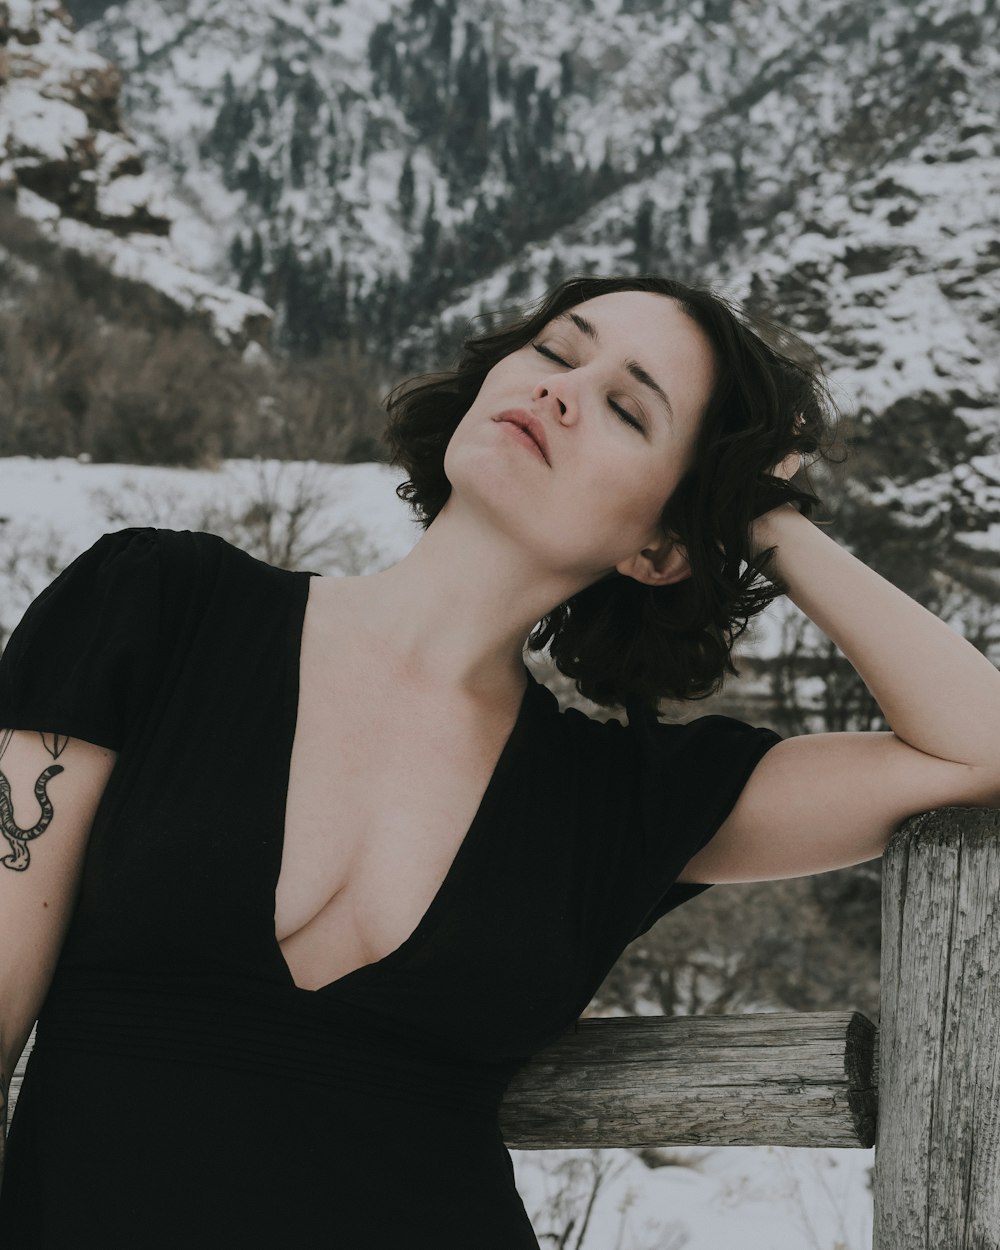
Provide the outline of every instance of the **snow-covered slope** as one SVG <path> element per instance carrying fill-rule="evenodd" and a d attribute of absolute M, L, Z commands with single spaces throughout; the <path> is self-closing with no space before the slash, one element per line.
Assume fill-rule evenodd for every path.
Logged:
<path fill-rule="evenodd" d="M 188 265 L 170 240 L 171 222 L 176 210 L 169 180 L 145 171 L 140 151 L 123 130 L 119 116 L 120 72 L 74 31 L 68 12 L 55 0 L 8 0 L 0 4 L 0 194 L 12 195 L 19 211 L 41 223 L 57 241 L 102 259 L 116 274 L 155 286 L 182 307 L 206 318 L 221 337 L 238 345 L 267 337 L 272 312 L 262 301 L 211 279 Z"/>
<path fill-rule="evenodd" d="M 7 87 L 0 86 L 0 123 L 22 210 L 44 216 L 69 239 L 100 236 L 110 264 L 158 283 L 236 284 L 276 309 L 279 340 L 306 349 L 322 334 L 361 334 L 394 354 L 402 369 L 431 362 L 470 314 L 534 296 L 565 271 L 652 268 L 711 285 L 797 329 L 827 364 L 838 400 L 852 417 L 869 497 L 904 520 L 918 519 L 931 493 L 952 555 L 978 571 L 999 551 L 1000 513 L 986 490 L 968 507 L 970 461 L 1000 454 L 1000 155 L 1000 15 L 991 0 L 581 0 L 346 0 L 334 6 L 307 0 L 69 2 L 87 26 L 74 36 L 55 0 L 18 0 L 8 9 Z M 169 205 L 171 254 L 188 268 L 153 272 L 168 241 L 154 187 Z M 127 147 L 115 117 L 120 69 L 122 109 L 136 148 Z M 68 151 L 76 162 L 72 195 L 58 180 Z"/>
<path fill-rule="evenodd" d="M 1000 201 L 1000 16 L 988 0 L 694 0 L 561 0 L 542 6 L 523 0 L 349 0 L 332 7 L 308 2 L 127 0 L 104 11 L 84 32 L 124 73 L 122 104 L 149 167 L 169 182 L 183 207 L 172 234 L 190 263 L 220 282 L 235 282 L 273 302 L 289 343 L 307 343 L 316 323 L 344 332 L 352 326 L 390 343 L 405 364 L 424 363 L 440 348 L 442 330 L 481 310 L 535 295 L 564 271 L 656 268 L 712 285 L 798 329 L 827 362 L 839 401 L 860 420 L 859 440 L 889 448 L 905 424 L 908 454 L 883 455 L 881 469 L 901 488 L 1000 449 L 1000 248 L 996 206 Z"/>
<path fill-rule="evenodd" d="M 707 277 L 749 276 L 750 258 L 771 240 L 782 256 L 813 220 L 819 179 L 826 172 L 822 198 L 881 176 L 887 163 L 899 159 L 921 166 L 924 176 L 902 181 L 903 210 L 953 180 L 953 166 L 978 157 L 996 164 L 996 14 L 984 2 L 831 0 L 819 5 L 797 0 L 606 1 L 597 5 L 568 0 L 541 6 L 526 0 L 351 0 L 339 5 L 202 0 L 165 6 L 152 0 L 125 0 L 86 31 L 125 72 L 123 104 L 151 166 L 169 172 L 190 210 L 179 233 L 192 260 L 221 279 L 236 272 L 262 289 L 289 244 L 299 258 L 315 257 L 349 296 L 378 301 L 375 288 L 394 274 L 404 285 L 433 273 L 434 294 L 446 304 L 473 279 L 472 301 L 503 299 L 509 287 L 530 288 L 552 268 L 649 263 Z M 961 220 L 986 211 L 983 177 Z"/>

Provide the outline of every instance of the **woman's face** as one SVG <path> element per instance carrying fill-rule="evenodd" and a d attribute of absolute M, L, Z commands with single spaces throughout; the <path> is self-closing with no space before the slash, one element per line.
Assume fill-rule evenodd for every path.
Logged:
<path fill-rule="evenodd" d="M 715 355 L 705 334 L 670 297 L 626 290 L 587 300 L 551 321 L 533 341 L 495 364 L 449 443 L 443 464 L 453 492 L 449 504 L 462 501 L 533 551 L 545 566 L 587 585 L 614 569 L 637 575 L 636 554 L 664 544 L 658 521 L 663 507 L 692 461 L 700 416 L 711 394 Z M 544 456 L 518 424 L 533 424 L 546 446 Z"/>

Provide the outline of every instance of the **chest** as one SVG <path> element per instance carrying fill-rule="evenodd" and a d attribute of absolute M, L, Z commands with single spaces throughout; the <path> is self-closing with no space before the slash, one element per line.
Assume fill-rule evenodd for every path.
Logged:
<path fill-rule="evenodd" d="M 391 953 L 413 933 L 441 886 L 478 811 L 516 717 L 516 707 L 487 711 L 460 699 L 431 693 L 404 692 L 366 674 L 338 665 L 324 671 L 304 668 L 289 769 L 281 865 L 275 896 L 275 935 L 296 984 L 314 989 Z"/>

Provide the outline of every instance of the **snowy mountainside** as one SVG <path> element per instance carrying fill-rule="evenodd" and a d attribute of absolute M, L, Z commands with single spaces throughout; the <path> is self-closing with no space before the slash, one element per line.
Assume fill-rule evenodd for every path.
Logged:
<path fill-rule="evenodd" d="M 869 498 L 905 520 L 930 490 L 946 492 L 938 518 L 968 562 L 986 562 L 1000 524 L 989 490 L 971 510 L 955 475 L 975 457 L 1000 455 L 998 354 L 1000 25 L 996 0 L 829 0 L 817 5 L 798 0 L 561 0 L 541 7 L 524 0 L 348 0 L 327 7 L 310 0 L 169 3 L 69 0 L 92 58 L 108 57 L 122 71 L 121 107 L 147 174 L 171 201 L 170 245 L 205 282 L 234 285 L 276 309 L 278 337 L 307 351 L 322 337 L 359 333 L 391 350 L 400 369 L 423 366 L 447 351 L 470 314 L 532 297 L 564 272 L 657 269 L 712 286 L 791 326 L 817 349 L 849 417 Z M 56 21 L 53 0 L 18 0 L 10 10 Z M 17 195 L 24 211 L 38 211 L 38 193 L 22 182 Z M 86 228 L 58 204 L 62 229 Z"/>
<path fill-rule="evenodd" d="M 184 5 L 128 0 L 118 6 L 76 5 L 82 18 L 104 9 L 85 31 L 124 73 L 123 105 L 149 165 L 170 179 L 187 213 L 174 232 L 193 265 L 272 302 L 289 343 L 307 345 L 318 323 L 336 334 L 354 325 L 393 344 L 401 366 L 424 365 L 448 344 L 469 315 L 536 295 L 563 272 L 657 269 L 710 285 L 790 325 L 818 350 L 853 428 L 873 489 L 891 480 L 884 506 L 905 513 L 923 481 L 1000 451 L 998 150 L 1000 16 L 993 0 L 825 0 L 694 0 L 564 0 L 540 7 L 525 0 L 348 0 L 338 5 L 197 0 Z M 941 514 L 970 552 L 972 512 L 957 507 Z M 974 525 L 1000 526 L 1000 514 L 983 505 Z"/>
<path fill-rule="evenodd" d="M 14 198 L 19 212 L 37 221 L 58 242 L 96 257 L 117 274 L 153 285 L 182 307 L 206 319 L 219 336 L 238 345 L 267 337 L 272 311 L 258 299 L 208 279 L 184 263 L 170 241 L 172 210 L 169 183 L 145 170 L 141 153 L 122 127 L 119 111 L 121 75 L 116 66 L 93 51 L 74 29 L 68 12 L 55 0 L 5 0 L 0 3 L 0 194 Z"/>
<path fill-rule="evenodd" d="M 417 310 L 416 287 L 445 307 L 471 278 L 476 288 L 497 269 L 517 295 L 548 269 L 638 262 L 709 277 L 733 267 L 726 254 L 751 231 L 773 234 L 776 215 L 828 168 L 850 183 L 921 146 L 955 149 L 949 139 L 989 117 L 973 100 L 989 83 L 989 35 L 997 15 L 940 0 L 865 4 L 852 0 L 810 5 L 792 0 L 583 4 L 574 0 L 539 7 L 524 0 L 385 0 L 328 5 L 200 0 L 179 7 L 131 0 L 107 10 L 87 31 L 125 73 L 124 104 L 150 162 L 176 178 L 192 213 L 184 238 L 201 267 L 281 292 L 286 249 L 323 267 L 359 316 L 381 290 Z M 523 260 L 522 249 L 534 241 L 541 253 Z"/>

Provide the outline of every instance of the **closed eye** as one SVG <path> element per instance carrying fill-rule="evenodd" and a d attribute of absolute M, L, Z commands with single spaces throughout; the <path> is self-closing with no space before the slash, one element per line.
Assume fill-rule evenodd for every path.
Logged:
<path fill-rule="evenodd" d="M 645 430 L 641 422 L 630 413 L 612 400 L 609 400 L 609 407 L 627 424 L 645 435 Z M 532 343 L 532 345 L 539 354 L 566 368 L 573 368 L 570 364 L 544 345 Z"/>
<path fill-rule="evenodd" d="M 543 356 L 567 368 L 571 367 L 568 362 L 558 356 L 548 348 L 539 344 L 532 344 L 535 350 Z"/>

